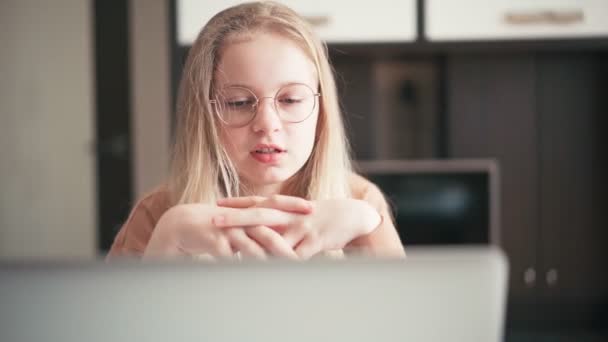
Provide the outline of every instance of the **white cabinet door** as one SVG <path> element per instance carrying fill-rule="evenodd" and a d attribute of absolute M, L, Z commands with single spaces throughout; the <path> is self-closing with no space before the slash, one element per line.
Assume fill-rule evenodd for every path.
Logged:
<path fill-rule="evenodd" d="M 312 0 L 280 0 L 311 22 L 322 39 L 329 43 L 406 42 L 416 40 L 417 14 L 416 0 L 377 0 L 372 3 L 341 0 L 326 1 Z M 238 0 L 204 1 L 195 0 L 178 0 L 176 14 L 178 43 L 183 46 L 191 45 L 201 29 L 211 17 L 220 11 L 228 7 L 246 1 Z"/>
<path fill-rule="evenodd" d="M 442 0 L 426 0 L 425 11 L 425 34 L 427 39 L 431 41 L 460 41 L 483 40 L 529 39 L 573 38 L 592 37 L 608 37 L 608 0 L 460 0 L 456 1 Z"/>

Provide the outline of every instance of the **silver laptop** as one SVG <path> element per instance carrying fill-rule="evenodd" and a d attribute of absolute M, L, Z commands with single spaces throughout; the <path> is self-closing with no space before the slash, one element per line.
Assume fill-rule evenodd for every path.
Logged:
<path fill-rule="evenodd" d="M 407 260 L 395 261 L 354 258 L 344 261 L 317 260 L 301 263 L 283 261 L 206 264 L 197 263 L 83 262 L 0 263 L 0 341 L 102 341 L 106 342 L 131 341 L 338 341 L 497 342 L 502 340 L 508 267 L 504 255 L 496 249 L 472 247 L 456 249 L 409 249 Z"/>

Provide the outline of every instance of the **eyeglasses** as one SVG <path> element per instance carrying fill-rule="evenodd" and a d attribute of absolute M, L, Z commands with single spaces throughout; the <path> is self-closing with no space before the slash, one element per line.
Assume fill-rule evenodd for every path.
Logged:
<path fill-rule="evenodd" d="M 307 119 L 313 112 L 317 104 L 317 97 L 321 97 L 321 93 L 315 93 L 307 84 L 294 83 L 283 86 L 279 89 L 274 97 L 262 97 L 258 98 L 252 91 L 247 88 L 238 86 L 232 86 L 224 88 L 218 92 L 214 98 L 210 100 L 216 114 L 226 125 L 239 127 L 246 125 L 252 121 L 256 114 L 261 100 L 265 98 L 270 98 L 274 99 L 274 109 L 283 121 L 293 123 L 298 123 Z"/>

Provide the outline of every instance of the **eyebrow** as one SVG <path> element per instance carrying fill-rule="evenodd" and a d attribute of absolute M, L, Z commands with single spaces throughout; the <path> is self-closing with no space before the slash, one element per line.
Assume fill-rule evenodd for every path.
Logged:
<path fill-rule="evenodd" d="M 239 87 L 246 88 L 252 90 L 256 90 L 255 87 L 250 86 L 246 84 L 238 83 L 229 83 L 223 86 L 223 88 L 232 87 Z M 288 81 L 290 82 L 285 82 L 280 84 L 277 88 L 277 90 L 285 86 L 295 84 L 305 84 L 310 86 L 307 82 L 295 81 Z M 313 89 L 316 87 L 312 87 Z"/>

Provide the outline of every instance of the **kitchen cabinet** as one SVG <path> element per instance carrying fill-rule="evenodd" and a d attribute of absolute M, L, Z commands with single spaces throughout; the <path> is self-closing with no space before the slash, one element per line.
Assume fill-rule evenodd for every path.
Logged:
<path fill-rule="evenodd" d="M 447 101 L 449 157 L 462 158 L 496 157 L 500 165 L 502 189 L 501 240 L 510 262 L 510 308 L 515 319 L 538 323 L 543 321 L 560 322 L 564 325 L 581 326 L 606 324 L 606 304 L 608 297 L 608 249 L 604 247 L 607 241 L 608 214 L 601 206 L 608 183 L 607 154 L 599 148 L 606 143 L 608 103 L 602 89 L 607 89 L 608 65 L 605 53 L 497 54 L 461 54 L 448 57 L 446 81 L 449 90 Z"/>
<path fill-rule="evenodd" d="M 571 304 L 582 307 L 587 302 L 605 300 L 608 292 L 608 250 L 606 246 L 608 239 L 608 216 L 604 205 L 608 181 L 607 154 L 603 147 L 608 142 L 606 136 L 608 108 L 606 98 L 608 60 L 604 54 L 601 61 L 585 55 L 575 54 L 570 56 L 542 57 L 537 65 L 539 83 L 537 104 L 539 112 L 540 137 L 539 142 L 541 176 L 539 180 L 541 244 L 538 256 L 542 270 L 539 281 L 544 285 L 541 294 L 542 303 L 551 303 L 555 313 L 563 304 Z M 584 311 L 576 314 L 586 315 Z"/>
<path fill-rule="evenodd" d="M 366 2 L 355 2 L 343 0 L 334 1 L 304 0 L 279 0 L 293 9 L 309 21 L 322 39 L 331 43 L 399 42 L 413 42 L 417 36 L 417 0 L 375 0 L 372 6 Z M 182 46 L 190 46 L 193 42 L 201 29 L 210 18 L 218 12 L 228 7 L 246 1 L 240 0 L 204 1 L 195 0 L 176 0 L 177 42 Z"/>
<path fill-rule="evenodd" d="M 577 1 L 563 0 L 541 0 L 529 1 L 495 0 L 491 1 L 479 0 L 463 0 L 457 1 L 425 0 L 424 16 L 425 38 L 432 42 L 469 41 L 518 40 L 584 38 L 608 38 L 608 2 L 604 0 L 581 0 Z"/>
<path fill-rule="evenodd" d="M 336 54 L 331 56 L 334 69 L 338 75 L 337 83 L 347 127 L 347 133 L 352 146 L 353 156 L 358 160 L 381 159 L 388 160 L 433 158 L 439 154 L 439 137 L 441 133 L 439 127 L 439 73 L 435 60 L 429 59 L 408 60 L 372 59 L 359 57 L 341 56 Z"/>

